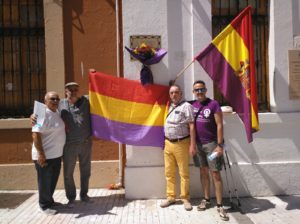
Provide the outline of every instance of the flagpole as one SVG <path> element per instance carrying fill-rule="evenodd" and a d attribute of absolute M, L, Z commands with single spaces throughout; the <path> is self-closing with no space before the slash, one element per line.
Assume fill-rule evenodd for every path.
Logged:
<path fill-rule="evenodd" d="M 119 4 L 118 0 L 115 1 L 116 25 L 116 47 L 117 71 L 117 77 L 120 77 L 120 52 L 119 45 L 120 47 L 119 26 Z M 119 163 L 119 181 L 118 186 L 123 186 L 123 154 L 122 145 L 120 142 L 118 145 Z"/>
<path fill-rule="evenodd" d="M 181 76 L 182 76 L 187 69 L 194 63 L 195 59 L 195 58 L 187 65 L 177 74 L 175 79 L 170 81 L 169 85 L 175 84 L 176 80 Z"/>

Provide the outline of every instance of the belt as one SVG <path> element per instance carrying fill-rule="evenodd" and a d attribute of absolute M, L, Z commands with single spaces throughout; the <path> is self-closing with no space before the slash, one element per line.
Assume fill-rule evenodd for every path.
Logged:
<path fill-rule="evenodd" d="M 189 135 L 181 138 L 174 139 L 170 139 L 166 137 L 164 138 L 167 140 L 171 142 L 177 142 L 181 141 L 190 137 Z"/>

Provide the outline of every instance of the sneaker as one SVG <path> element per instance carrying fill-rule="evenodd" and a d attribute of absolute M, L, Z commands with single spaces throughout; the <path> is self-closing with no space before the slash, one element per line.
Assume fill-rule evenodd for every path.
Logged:
<path fill-rule="evenodd" d="M 67 204 L 68 209 L 69 208 L 73 208 L 75 205 L 75 200 L 69 200 Z"/>
<path fill-rule="evenodd" d="M 176 200 L 174 199 L 168 199 L 166 200 L 159 205 L 161 206 L 159 207 L 164 208 L 176 203 Z"/>
<path fill-rule="evenodd" d="M 62 206 L 62 203 L 57 202 L 53 202 L 51 205 L 51 207 L 58 207 Z"/>
<path fill-rule="evenodd" d="M 84 202 L 89 203 L 87 202 L 91 202 L 91 198 L 90 197 L 86 195 L 87 196 L 81 197 L 81 201 Z"/>
<path fill-rule="evenodd" d="M 47 215 L 56 215 L 57 213 L 57 211 L 53 209 L 49 208 L 45 209 L 40 209 L 40 211 Z"/>
<path fill-rule="evenodd" d="M 182 200 L 184 205 L 185 210 L 190 211 L 193 209 L 193 208 L 189 200 L 185 199 Z"/>
<path fill-rule="evenodd" d="M 203 211 L 210 207 L 211 203 L 205 199 L 204 198 L 198 206 L 197 207 L 198 212 L 199 211 Z"/>
<path fill-rule="evenodd" d="M 228 221 L 229 219 L 229 218 L 223 206 L 218 208 L 217 209 L 217 210 L 221 219 L 224 221 Z"/>

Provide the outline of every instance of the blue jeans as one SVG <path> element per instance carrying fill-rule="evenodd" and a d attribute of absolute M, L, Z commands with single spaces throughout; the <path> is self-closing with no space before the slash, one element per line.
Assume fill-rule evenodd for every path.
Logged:
<path fill-rule="evenodd" d="M 53 159 L 47 159 L 46 161 L 48 165 L 43 167 L 42 167 L 38 164 L 36 160 L 34 161 L 36 170 L 37 170 L 38 189 L 39 193 L 39 206 L 44 210 L 51 207 L 54 201 L 53 196 L 59 176 L 61 167 L 61 157 Z"/>
<path fill-rule="evenodd" d="M 76 188 L 73 176 L 77 158 L 79 159 L 80 179 L 81 188 L 80 189 L 80 197 L 83 198 L 87 196 L 89 185 L 89 180 L 91 173 L 91 154 L 92 142 L 91 137 L 82 142 L 66 143 L 64 147 L 63 159 L 64 169 L 64 180 L 66 196 L 69 200 L 76 200 Z"/>

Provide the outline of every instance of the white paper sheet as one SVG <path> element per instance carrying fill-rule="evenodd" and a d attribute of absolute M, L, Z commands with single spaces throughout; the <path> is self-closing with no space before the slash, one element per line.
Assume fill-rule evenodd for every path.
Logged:
<path fill-rule="evenodd" d="M 46 105 L 37 101 L 34 101 L 34 114 L 35 114 L 37 118 L 37 122 L 36 125 L 40 127 L 43 125 L 45 117 L 46 109 Z"/>

